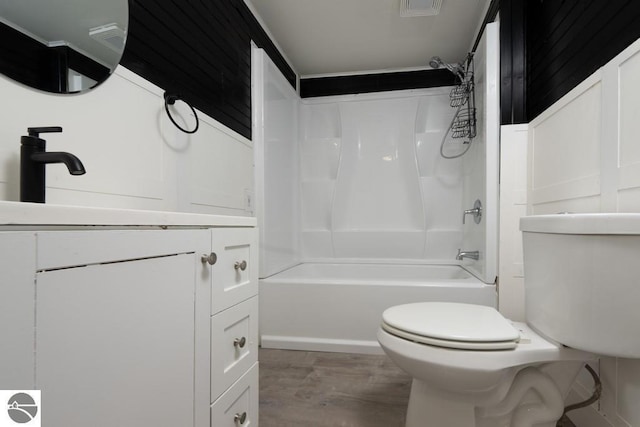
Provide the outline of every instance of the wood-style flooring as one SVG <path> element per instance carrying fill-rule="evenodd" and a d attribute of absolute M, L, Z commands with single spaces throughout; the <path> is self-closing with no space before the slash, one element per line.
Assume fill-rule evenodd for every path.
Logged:
<path fill-rule="evenodd" d="M 387 356 L 260 349 L 259 427 L 403 427 L 411 382 L 411 378 L 392 363 Z"/>
<path fill-rule="evenodd" d="M 392 363 L 386 356 L 352 354 L 260 349 L 259 427 L 404 427 L 406 409 L 410 390 L 411 378 Z M 568 420 L 558 423 L 559 427 L 576 427 Z"/>

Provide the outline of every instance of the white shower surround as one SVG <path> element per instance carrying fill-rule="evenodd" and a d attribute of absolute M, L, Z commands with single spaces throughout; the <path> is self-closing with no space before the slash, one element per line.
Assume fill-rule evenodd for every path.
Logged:
<path fill-rule="evenodd" d="M 298 187 L 298 111 L 299 97 L 278 69 L 263 51 L 254 46 L 252 50 L 252 89 L 253 109 L 252 114 L 253 126 L 255 183 L 255 209 L 259 231 L 259 277 L 265 277 L 271 275 L 297 264 L 299 259 L 298 241 L 299 237 L 298 220 L 299 216 Z"/>
<path fill-rule="evenodd" d="M 255 126 L 256 162 L 256 212 L 261 229 L 260 334 L 264 347 L 353 352 L 379 352 L 372 334 L 385 308 L 405 302 L 428 301 L 453 301 L 496 306 L 497 238 L 498 208 L 498 154 L 499 150 L 497 25 L 489 25 L 486 30 L 493 47 L 488 49 L 485 35 L 476 54 L 476 90 L 478 114 L 478 133 L 467 155 L 451 161 L 440 157 L 440 143 L 454 114 L 448 99 L 449 87 L 299 100 L 292 123 L 300 132 L 297 140 L 291 138 L 284 121 L 265 120 L 270 109 L 281 112 L 284 99 L 291 99 L 287 83 L 267 57 L 256 48 L 253 60 L 262 67 L 254 72 L 254 99 L 264 101 L 254 103 Z M 423 269 L 436 268 L 433 264 L 449 264 L 449 268 L 470 272 L 463 286 L 435 277 Z M 483 219 L 479 226 L 470 218 L 462 225 L 462 210 L 472 208 L 476 198 L 483 202 Z M 455 260 L 457 249 L 480 251 L 480 260 Z M 398 277 L 398 269 L 422 274 L 419 280 L 408 281 Z M 459 143 L 452 143 L 447 153 L 465 148 Z M 371 267 L 389 266 L 371 276 Z"/>
<path fill-rule="evenodd" d="M 462 213 L 463 175 L 461 160 L 446 160 L 439 156 L 439 144 L 455 112 L 448 104 L 449 87 L 429 89 L 331 97 L 303 101 L 300 116 L 300 138 L 301 260 L 312 261 L 373 259 L 380 260 L 404 260 L 440 262 L 453 260 L 462 240 Z"/>
<path fill-rule="evenodd" d="M 498 134 L 497 113 L 487 106 L 485 91 L 497 88 L 496 81 L 486 82 L 483 73 L 477 73 L 478 133 L 466 155 L 456 159 L 445 159 L 440 156 L 440 144 L 455 112 L 449 105 L 449 87 L 330 97 L 300 100 L 269 59 L 256 53 L 254 71 L 263 83 L 254 85 L 254 138 L 256 142 L 256 213 L 261 231 L 261 277 L 267 277 L 301 262 L 405 261 L 411 263 L 455 263 L 457 249 L 480 252 L 480 261 L 464 260 L 465 267 L 486 283 L 493 283 L 496 275 Z M 479 225 L 470 220 L 462 225 L 462 211 L 473 206 L 476 198 L 483 202 L 483 220 Z M 466 148 L 459 142 L 447 143 L 449 152 Z M 484 126 L 491 115 L 497 126 Z M 488 62 L 483 58 L 477 58 L 481 66 Z"/>
<path fill-rule="evenodd" d="M 499 33 L 497 24 L 489 24 L 481 40 L 474 58 L 477 134 L 465 156 L 447 160 L 440 155 L 440 145 L 455 111 L 449 104 L 449 87 L 303 99 L 299 109 L 299 176 L 300 184 L 299 259 L 303 262 L 406 261 L 410 263 L 453 263 L 458 249 L 480 252 L 480 260 L 464 259 L 461 264 L 485 283 L 493 283 L 497 277 L 499 137 Z M 481 224 L 475 224 L 471 217 L 462 225 L 462 212 L 473 207 L 476 200 L 480 200 L 484 209 Z M 467 146 L 449 137 L 444 148 L 448 155 L 462 152 Z"/>

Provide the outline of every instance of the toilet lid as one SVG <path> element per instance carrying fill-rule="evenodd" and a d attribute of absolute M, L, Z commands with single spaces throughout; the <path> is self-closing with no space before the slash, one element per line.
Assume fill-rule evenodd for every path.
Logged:
<path fill-rule="evenodd" d="M 383 320 L 382 327 L 390 333 L 401 337 L 426 344 L 459 349 L 480 350 L 494 350 L 515 348 L 519 339 L 519 331 L 495 309 L 485 306 L 457 303 L 433 302 L 425 302 L 402 305 L 389 308 L 383 314 Z"/>

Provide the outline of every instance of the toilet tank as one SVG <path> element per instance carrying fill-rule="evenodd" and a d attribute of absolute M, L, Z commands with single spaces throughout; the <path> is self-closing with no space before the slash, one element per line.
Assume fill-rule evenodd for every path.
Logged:
<path fill-rule="evenodd" d="M 521 218 L 520 227 L 523 233 L 526 319 L 528 324 L 546 337 L 570 347 L 603 355 L 622 357 L 640 358 L 640 340 L 637 335 L 640 324 L 640 235 L 640 214 L 565 214 L 533 216 Z"/>

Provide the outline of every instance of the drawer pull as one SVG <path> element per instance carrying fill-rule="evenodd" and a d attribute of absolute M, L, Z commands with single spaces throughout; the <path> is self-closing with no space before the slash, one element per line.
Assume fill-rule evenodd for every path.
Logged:
<path fill-rule="evenodd" d="M 243 348 L 246 344 L 246 338 L 244 337 L 240 337 L 242 338 L 236 338 L 233 343 L 234 347 Z"/>
<path fill-rule="evenodd" d="M 240 262 L 235 262 L 234 266 L 235 270 L 241 269 L 239 270 L 245 271 L 247 267 L 247 263 L 246 260 L 244 260 Z"/>
<path fill-rule="evenodd" d="M 203 263 L 207 263 L 211 265 L 214 265 L 217 261 L 217 257 L 216 253 L 212 252 L 211 253 L 207 255 L 207 254 L 202 255 L 201 260 Z"/>
<path fill-rule="evenodd" d="M 236 413 L 234 417 L 234 421 L 236 424 L 243 425 L 246 421 L 247 417 L 247 413 L 245 412 L 241 413 L 243 414 L 237 413 Z"/>

